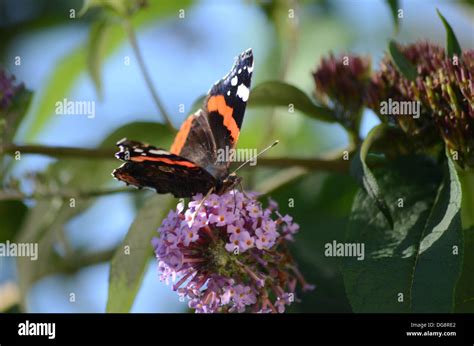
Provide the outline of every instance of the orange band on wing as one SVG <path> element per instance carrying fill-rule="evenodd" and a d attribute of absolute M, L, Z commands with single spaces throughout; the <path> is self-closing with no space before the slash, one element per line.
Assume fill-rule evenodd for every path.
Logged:
<path fill-rule="evenodd" d="M 194 119 L 194 115 L 190 115 L 185 121 L 182 125 L 175 138 L 170 150 L 170 152 L 176 155 L 179 155 L 186 141 L 188 135 L 191 128 L 192 123 Z"/>
<path fill-rule="evenodd" d="M 209 112 L 217 111 L 223 118 L 223 123 L 225 127 L 229 130 L 232 138 L 232 142 L 235 143 L 238 139 L 240 131 L 239 127 L 238 127 L 236 122 L 232 115 L 233 115 L 233 108 L 227 105 L 225 99 L 223 95 L 219 95 L 215 96 L 211 96 L 208 101 L 207 106 Z"/>
<path fill-rule="evenodd" d="M 192 168 L 193 167 L 197 167 L 194 163 L 187 161 L 176 161 L 163 157 L 138 156 L 130 158 L 132 159 L 130 160 L 136 162 L 153 161 L 166 163 L 172 165 L 176 165 L 188 167 Z"/>

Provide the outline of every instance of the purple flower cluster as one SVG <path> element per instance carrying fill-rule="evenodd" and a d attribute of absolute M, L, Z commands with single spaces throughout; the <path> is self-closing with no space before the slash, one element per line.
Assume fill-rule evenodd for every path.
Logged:
<path fill-rule="evenodd" d="M 263 208 L 255 194 L 246 194 L 236 191 L 231 191 L 221 195 L 212 194 L 203 200 L 203 195 L 197 195 L 190 201 L 186 210 L 183 203 L 179 203 L 176 210 L 172 210 L 159 228 L 160 237 L 153 240 L 161 278 L 165 282 L 174 281 L 173 289 L 181 296 L 189 299 L 189 307 L 198 312 L 284 312 L 286 306 L 296 300 L 295 291 L 298 280 L 304 290 L 314 288 L 306 283 L 296 266 L 286 247 L 286 241 L 292 240 L 299 227 L 289 215 L 282 216 L 278 211 L 278 204 L 270 200 L 268 208 Z"/>
<path fill-rule="evenodd" d="M 16 86 L 14 85 L 15 77 L 13 76 L 8 77 L 5 71 L 0 69 L 0 111 L 6 109 L 10 106 L 14 96 L 23 85 Z"/>
<path fill-rule="evenodd" d="M 372 77 L 366 92 L 367 105 L 374 110 L 384 122 L 389 121 L 416 140 L 422 147 L 434 145 L 442 139 L 450 150 L 458 152 L 460 156 L 459 165 L 474 167 L 474 85 L 473 81 L 474 71 L 474 50 L 466 50 L 456 59 L 450 58 L 443 47 L 427 42 L 419 42 L 412 44 L 398 46 L 399 50 L 412 65 L 416 68 L 417 76 L 415 81 L 408 80 L 398 69 L 394 64 L 388 52 L 380 63 L 380 69 Z M 416 119 L 412 117 L 389 117 L 380 114 L 380 103 L 389 99 L 400 101 L 417 101 L 420 105 L 420 116 Z"/>
<path fill-rule="evenodd" d="M 369 58 L 365 57 L 350 55 L 342 55 L 337 57 L 331 54 L 328 57 L 322 58 L 320 63 L 313 76 L 316 88 L 314 93 L 319 102 L 333 109 L 336 120 L 349 129 L 356 130 L 360 121 L 360 111 L 363 106 L 363 91 L 369 82 L 371 70 L 371 62 Z"/>

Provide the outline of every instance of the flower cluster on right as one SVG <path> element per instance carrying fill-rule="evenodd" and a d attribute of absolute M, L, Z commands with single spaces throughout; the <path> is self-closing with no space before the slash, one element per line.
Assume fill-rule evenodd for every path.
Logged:
<path fill-rule="evenodd" d="M 397 68 L 387 53 L 382 60 L 378 71 L 372 72 L 368 78 L 370 62 L 366 57 L 349 56 L 348 64 L 344 64 L 344 57 L 331 56 L 323 61 L 314 74 L 317 94 L 325 94 L 329 97 L 343 103 L 345 109 L 352 109 L 355 104 L 370 108 L 378 115 L 382 122 L 391 122 L 421 145 L 430 145 L 443 140 L 450 151 L 459 153 L 459 165 L 474 167 L 474 83 L 472 79 L 474 75 L 474 50 L 464 51 L 460 57 L 449 57 L 443 47 L 427 42 L 419 42 L 405 46 L 397 45 L 398 49 L 416 69 L 416 80 L 408 80 Z M 381 114 L 381 103 L 389 99 L 400 101 L 414 101 L 420 104 L 420 116 L 416 118 L 407 116 L 389 116 Z M 351 66 L 351 62 L 356 62 L 355 66 Z M 346 116 L 358 116 L 353 113 Z"/>

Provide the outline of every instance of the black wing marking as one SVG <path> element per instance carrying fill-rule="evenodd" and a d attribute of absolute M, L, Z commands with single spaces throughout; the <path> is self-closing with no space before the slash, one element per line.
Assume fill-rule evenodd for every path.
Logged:
<path fill-rule="evenodd" d="M 209 172 L 187 159 L 158 148 L 149 145 L 134 141 L 123 139 L 116 144 L 121 148 L 116 157 L 126 162 L 121 166 L 112 172 L 113 176 L 117 179 L 140 188 L 145 187 L 154 189 L 159 193 L 171 193 L 176 197 L 190 197 L 198 193 L 207 193 L 212 187 L 217 188 L 218 182 Z"/>

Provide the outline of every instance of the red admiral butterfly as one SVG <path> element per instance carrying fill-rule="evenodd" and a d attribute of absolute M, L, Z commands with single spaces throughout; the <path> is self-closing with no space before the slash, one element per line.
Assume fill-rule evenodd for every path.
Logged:
<path fill-rule="evenodd" d="M 217 157 L 218 150 L 228 148 L 235 148 L 239 135 L 250 90 L 251 79 L 254 65 L 252 50 L 248 49 L 238 56 L 230 72 L 212 86 L 205 100 L 202 108 L 187 118 L 177 134 L 169 152 L 153 146 L 124 138 L 116 144 L 121 150 L 114 155 L 119 159 L 125 161 L 123 165 L 112 172 L 114 177 L 127 183 L 139 187 L 147 187 L 155 189 L 159 193 L 171 193 L 176 197 L 190 197 L 198 193 L 206 194 L 211 188 L 217 193 L 224 193 L 241 180 L 234 174 L 229 174 L 229 168 L 230 162 L 218 162 Z"/>

